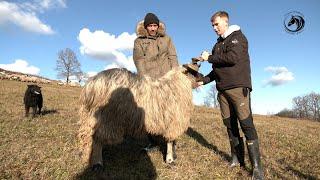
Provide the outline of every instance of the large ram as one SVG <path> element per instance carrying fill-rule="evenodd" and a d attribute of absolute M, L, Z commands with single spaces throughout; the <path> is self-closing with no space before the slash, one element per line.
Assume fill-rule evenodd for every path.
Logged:
<path fill-rule="evenodd" d="M 177 67 L 158 79 L 154 79 L 137 75 L 125 69 L 113 69 L 102 71 L 90 80 L 84 87 L 80 96 L 80 127 L 79 134 L 80 142 L 83 158 L 88 165 L 94 168 L 103 166 L 102 155 L 102 147 L 106 144 L 110 145 L 122 143 L 124 136 L 140 137 L 146 133 L 163 136 L 167 143 L 166 163 L 170 163 L 174 161 L 173 154 L 173 141 L 175 140 L 186 131 L 190 123 L 190 117 L 193 111 L 192 94 L 192 86 L 195 82 L 197 73 L 191 71 L 184 67 Z"/>

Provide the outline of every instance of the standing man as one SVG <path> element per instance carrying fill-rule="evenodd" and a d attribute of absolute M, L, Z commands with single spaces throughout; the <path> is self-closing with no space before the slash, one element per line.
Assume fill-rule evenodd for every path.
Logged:
<path fill-rule="evenodd" d="M 142 75 L 146 75 L 155 78 L 159 78 L 178 65 L 176 50 L 171 39 L 165 32 L 165 25 L 160 21 L 156 15 L 152 13 L 147 13 L 144 19 L 145 20 L 138 23 L 136 31 L 137 37 L 134 43 L 133 58 L 135 64 L 137 69 L 138 74 Z"/>
<path fill-rule="evenodd" d="M 219 37 L 215 45 L 212 50 L 212 55 L 205 51 L 201 55 L 200 60 L 207 61 L 212 64 L 212 71 L 199 82 L 198 85 L 206 84 L 215 80 L 218 93 L 218 99 L 224 124 L 227 128 L 231 149 L 232 162 L 231 167 L 238 165 L 244 166 L 244 144 L 238 128 L 238 120 L 245 137 L 249 156 L 253 170 L 252 179 L 263 179 L 263 171 L 260 158 L 259 146 L 257 133 L 253 121 L 251 107 L 250 92 L 252 91 L 250 63 L 248 51 L 248 43 L 246 38 L 241 31 L 239 26 L 235 25 L 229 26 L 228 23 L 229 17 L 227 12 L 223 11 L 218 11 L 211 18 L 212 25 L 216 33 Z"/>
<path fill-rule="evenodd" d="M 138 74 L 145 76 L 148 76 L 152 78 L 159 78 L 178 65 L 176 50 L 171 39 L 165 32 L 165 25 L 161 22 L 155 14 L 151 13 L 147 13 L 143 21 L 139 22 L 136 29 L 137 38 L 136 38 L 134 43 L 133 58 Z M 151 143 L 144 149 L 148 151 L 155 147 L 155 141 L 150 134 L 148 135 L 149 143 Z"/>

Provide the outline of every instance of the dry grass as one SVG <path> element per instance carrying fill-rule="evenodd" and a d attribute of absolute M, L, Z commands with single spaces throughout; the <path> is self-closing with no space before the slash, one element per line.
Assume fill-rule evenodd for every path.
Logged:
<path fill-rule="evenodd" d="M 161 151 L 147 153 L 140 151 L 144 143 L 128 138 L 123 144 L 111 147 L 106 147 L 104 151 L 104 162 L 106 166 L 103 172 L 99 174 L 95 174 L 84 168 L 80 162 L 76 136 L 78 116 L 78 99 L 80 88 L 49 85 L 41 85 L 44 98 L 44 114 L 33 119 L 24 117 L 23 97 L 27 83 L 0 80 L 0 179 L 95 179 L 99 178 L 110 179 L 248 179 L 250 175 L 250 168 L 248 160 L 246 169 L 235 168 L 231 170 L 228 166 L 229 154 L 229 145 L 225 128 L 222 122 L 218 111 L 201 107 L 197 107 L 192 118 L 192 124 L 188 131 L 178 140 L 177 151 L 178 158 L 175 165 L 165 165 Z M 259 133 L 262 158 L 266 179 L 320 179 L 320 123 L 301 120 L 288 119 L 269 116 L 255 116 L 255 124 Z"/>

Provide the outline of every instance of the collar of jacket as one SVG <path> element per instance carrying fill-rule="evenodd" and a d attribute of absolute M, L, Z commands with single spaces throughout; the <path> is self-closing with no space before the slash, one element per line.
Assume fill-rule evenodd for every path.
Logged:
<path fill-rule="evenodd" d="M 141 21 L 137 24 L 136 31 L 137 37 L 141 37 L 150 38 L 156 39 L 157 37 L 161 37 L 165 36 L 165 27 L 164 23 L 160 22 L 159 25 L 157 36 L 149 36 L 147 31 L 144 27 L 144 22 L 143 20 Z"/>
<path fill-rule="evenodd" d="M 229 26 L 226 32 L 222 35 L 220 36 L 224 39 L 227 38 L 229 35 L 236 31 L 239 31 L 240 30 L 240 26 L 236 25 L 232 25 L 230 26 Z"/>

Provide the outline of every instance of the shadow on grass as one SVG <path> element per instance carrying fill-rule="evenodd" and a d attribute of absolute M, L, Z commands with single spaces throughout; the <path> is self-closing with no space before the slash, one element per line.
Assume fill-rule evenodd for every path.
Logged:
<path fill-rule="evenodd" d="M 289 165 L 286 167 L 286 171 L 287 170 L 292 172 L 300 178 L 303 179 L 314 180 L 318 179 L 316 177 L 311 175 L 305 174 L 293 168 L 293 167 Z"/>
<path fill-rule="evenodd" d="M 215 154 L 219 155 L 222 159 L 228 162 L 232 161 L 231 160 L 231 156 L 227 153 L 218 149 L 218 147 L 211 144 L 199 133 L 192 128 L 189 127 L 186 133 L 189 136 L 197 141 L 198 143 L 207 148 L 210 150 L 212 150 Z M 247 171 L 249 174 L 251 171 L 251 169 L 246 166 L 241 169 Z"/>
<path fill-rule="evenodd" d="M 149 135 L 148 142 L 146 143 L 150 143 L 153 144 L 153 148 L 150 150 L 148 151 L 150 152 L 157 151 L 161 152 L 163 159 L 164 162 L 166 159 L 167 147 L 167 143 L 163 137 L 159 135 Z"/>
<path fill-rule="evenodd" d="M 290 171 L 301 179 L 305 179 L 312 180 L 318 179 L 316 177 L 308 174 L 306 174 L 298 170 L 297 170 L 292 166 L 287 163 L 284 158 L 277 160 L 278 163 L 282 165 L 284 165 L 284 169 L 287 171 Z"/>
<path fill-rule="evenodd" d="M 85 136 L 88 134 L 83 134 L 82 140 L 89 142 L 92 140 L 92 147 L 85 147 L 88 148 L 92 148 L 93 150 L 89 155 L 89 160 L 95 163 L 101 161 L 101 153 L 104 166 L 99 173 L 93 172 L 91 171 L 91 167 L 80 174 L 76 179 L 146 179 L 151 180 L 157 177 L 156 171 L 147 152 L 142 151 L 141 141 L 138 141 L 133 138 L 126 137 L 122 143 L 118 145 L 117 144 L 100 147 L 107 142 L 111 144 L 121 141 L 123 136 L 127 135 L 139 138 L 146 133 L 145 124 L 145 113 L 144 109 L 138 106 L 134 95 L 129 88 L 119 87 L 113 90 L 105 104 L 96 108 L 89 109 L 94 112 L 92 116 L 86 118 L 92 118 L 101 123 L 97 123 L 94 128 L 93 136 Z M 109 71 L 105 71 L 103 75 L 99 76 L 103 81 L 107 82 L 109 78 L 113 78 L 114 69 Z M 90 97 L 94 98 L 97 90 L 95 85 L 91 92 Z M 100 99 L 94 99 L 95 102 L 105 101 Z M 106 91 L 102 93 L 108 94 Z M 90 129 L 92 127 L 85 127 Z M 108 128 L 107 130 L 103 128 Z"/>
<path fill-rule="evenodd" d="M 24 118 L 28 118 L 30 119 L 37 118 L 41 118 L 43 116 L 50 114 L 54 114 L 58 113 L 58 111 L 54 109 L 50 110 L 44 109 L 40 112 L 40 115 L 38 111 L 37 112 L 34 117 L 32 114 L 32 112 L 30 114 L 30 111 L 26 117 L 26 114 L 24 114 Z M 32 109 L 30 110 L 32 111 Z"/>
<path fill-rule="evenodd" d="M 153 180 L 157 178 L 156 170 L 151 160 L 146 151 L 141 150 L 145 146 L 141 142 L 132 138 L 126 138 L 122 144 L 111 146 L 105 146 L 103 149 L 103 159 L 104 167 L 103 171 L 99 172 L 93 172 L 90 167 L 86 169 L 75 177 L 74 179 L 140 179 Z"/>
<path fill-rule="evenodd" d="M 189 127 L 186 133 L 189 136 L 197 141 L 198 143 L 207 148 L 214 151 L 214 153 L 215 153 L 222 157 L 224 160 L 229 161 L 231 160 L 231 157 L 225 152 L 218 149 L 217 146 L 215 146 L 211 144 L 199 133 L 192 128 Z"/>
<path fill-rule="evenodd" d="M 46 109 L 42 111 L 41 114 L 42 115 L 53 114 L 58 113 L 58 111 L 54 109 L 50 110 Z"/>

